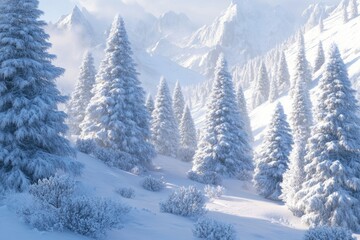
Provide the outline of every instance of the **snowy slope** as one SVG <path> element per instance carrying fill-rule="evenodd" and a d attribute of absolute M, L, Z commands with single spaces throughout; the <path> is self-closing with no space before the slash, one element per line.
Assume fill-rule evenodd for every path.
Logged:
<path fill-rule="evenodd" d="M 195 185 L 201 189 L 205 186 L 186 179 L 186 172 L 192 167 L 187 163 L 167 157 L 160 156 L 154 161 L 159 170 L 150 174 L 157 177 L 164 176 L 167 185 L 166 189 L 159 193 L 149 192 L 140 187 L 141 177 L 105 166 L 102 162 L 86 155 L 78 153 L 78 160 L 84 164 L 85 168 L 80 180 L 97 195 L 110 198 L 124 202 L 133 208 L 123 229 L 109 232 L 107 239 L 170 239 L 178 240 L 193 239 L 192 232 L 193 220 L 187 218 L 159 212 L 159 202 L 163 201 L 175 189 L 181 186 Z M 306 228 L 281 204 L 265 200 L 255 194 L 250 184 L 234 180 L 225 180 L 224 184 L 226 191 L 224 196 L 207 204 L 208 216 L 215 218 L 228 223 L 234 224 L 239 239 L 265 239 L 272 240 L 285 239 L 300 240 Z M 37 239 L 72 240 L 88 239 L 83 237 L 68 233 L 44 233 L 33 230 L 24 224 L 5 206 L 0 206 L 0 220 L 6 224 L 0 224 L 0 231 L 6 240 L 24 239 L 31 240 Z M 131 187 L 135 190 L 135 199 L 122 199 L 114 190 L 122 186 Z"/>

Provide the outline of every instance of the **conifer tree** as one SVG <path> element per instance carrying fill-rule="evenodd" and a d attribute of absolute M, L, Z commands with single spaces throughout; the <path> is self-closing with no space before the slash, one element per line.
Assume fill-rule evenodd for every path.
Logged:
<path fill-rule="evenodd" d="M 114 20 L 107 42 L 107 46 L 105 52 L 105 57 L 101 64 L 99 72 L 96 78 L 96 83 L 93 91 L 94 95 L 87 109 L 86 117 L 81 125 L 82 130 L 81 139 L 91 139 L 95 141 L 99 147 L 118 154 L 127 153 L 131 159 L 124 159 L 118 158 L 114 164 L 119 167 L 128 170 L 135 166 L 147 168 L 151 166 L 151 159 L 156 155 L 153 147 L 148 141 L 150 138 L 150 130 L 149 125 L 150 117 L 145 106 L 145 93 L 141 86 L 136 69 L 136 65 L 131 55 L 133 55 L 123 19 L 117 16 Z"/>
<path fill-rule="evenodd" d="M 264 63 L 262 63 L 259 70 L 258 77 L 257 82 L 256 80 L 255 87 L 253 93 L 252 101 L 253 101 L 252 105 L 253 109 L 259 106 L 267 101 L 269 97 L 270 83 L 269 84 L 268 74 Z"/>
<path fill-rule="evenodd" d="M 183 115 L 180 124 L 179 129 L 180 127 L 180 143 L 179 158 L 184 161 L 192 161 L 194 155 L 197 148 L 197 133 L 193 119 L 190 112 L 189 108 L 186 106 L 183 112 Z"/>
<path fill-rule="evenodd" d="M 357 0 L 351 0 L 350 5 L 350 15 L 351 19 L 355 18 L 359 15 L 358 11 L 358 7 Z"/>
<path fill-rule="evenodd" d="M 270 123 L 262 144 L 260 153 L 256 156 L 256 165 L 254 179 L 254 184 L 259 194 L 269 199 L 275 200 L 279 200 L 279 196 L 281 195 L 281 189 L 280 185 L 283 180 L 283 175 L 287 168 L 289 160 L 289 155 L 293 144 L 290 128 L 285 115 L 282 105 L 279 103 L 276 107 L 275 112 Z"/>
<path fill-rule="evenodd" d="M 74 152 L 67 140 L 63 137 L 68 129 L 64 123 L 66 116 L 64 112 L 58 110 L 58 104 L 65 102 L 66 97 L 62 96 L 56 86 L 56 79 L 62 74 L 64 70 L 53 65 L 52 61 L 56 56 L 47 53 L 51 45 L 48 41 L 49 37 L 43 29 L 46 24 L 38 18 L 43 14 L 38 8 L 38 0 L 2 0 L 0 4 L 0 104 L 0 184 L 3 188 L 21 192 L 40 179 L 52 176 L 59 170 L 76 170 L 76 165 L 73 160 Z"/>
<path fill-rule="evenodd" d="M 197 181 L 214 184 L 215 182 L 205 178 L 212 174 L 234 177 L 244 180 L 249 180 L 253 169 L 252 156 L 252 150 L 249 144 L 243 121 L 237 108 L 233 107 L 237 105 L 235 93 L 231 76 L 228 71 L 227 64 L 223 56 L 220 56 L 216 70 L 216 76 L 207 110 L 206 122 L 202 137 L 194 157 L 192 172 L 189 172 L 189 177 Z"/>
<path fill-rule="evenodd" d="M 177 156 L 179 145 L 179 131 L 175 115 L 172 106 L 172 101 L 169 89 L 166 80 L 162 78 L 158 87 L 158 91 L 155 100 L 155 108 L 152 114 L 152 141 L 158 153 L 164 155 L 175 157 Z"/>
<path fill-rule="evenodd" d="M 300 191 L 297 195 L 300 197 L 299 208 L 303 214 L 302 219 L 311 226 L 326 225 L 348 228 L 354 231 L 360 230 L 360 139 L 360 129 L 359 108 L 354 91 L 349 80 L 347 70 L 335 43 L 330 49 L 329 60 L 327 64 L 325 76 L 319 81 L 319 96 L 316 111 L 316 122 L 312 130 L 306 157 L 305 180 Z"/>
<path fill-rule="evenodd" d="M 282 94 L 287 92 L 290 88 L 290 76 L 288 68 L 288 63 L 287 65 L 286 57 L 284 52 L 282 52 L 279 65 L 277 77 L 278 81 L 278 86 L 279 94 Z"/>
<path fill-rule="evenodd" d="M 279 97 L 279 93 L 277 80 L 275 79 L 274 78 L 271 82 L 270 88 L 269 99 L 270 103 L 272 103 L 276 101 Z"/>
<path fill-rule="evenodd" d="M 306 56 L 304 38 L 302 34 L 302 32 L 299 36 L 298 41 L 298 53 L 296 57 L 295 75 L 294 76 L 292 83 L 292 87 L 291 96 L 298 81 L 302 81 L 306 83 L 306 86 L 308 86 L 312 79 L 312 76 L 309 63 L 307 60 Z"/>
<path fill-rule="evenodd" d="M 145 105 L 150 115 L 152 115 L 152 113 L 155 107 L 154 106 L 154 102 L 152 97 L 150 93 L 147 98 L 146 103 Z"/>
<path fill-rule="evenodd" d="M 322 41 L 319 41 L 317 54 L 314 66 L 314 72 L 316 72 L 324 65 L 325 61 L 325 56 L 323 48 Z"/>
<path fill-rule="evenodd" d="M 299 200 L 295 195 L 301 188 L 301 184 L 304 179 L 304 171 L 305 162 L 304 157 L 306 153 L 306 145 L 307 141 L 310 136 L 310 128 L 312 125 L 312 119 L 311 104 L 308 87 L 304 81 L 297 81 L 292 98 L 292 107 L 290 119 L 294 142 L 294 145 L 290 155 L 290 162 L 287 170 L 284 174 L 284 180 L 281 185 L 282 189 L 282 194 L 281 198 L 289 209 L 296 215 L 299 214 L 296 206 Z"/>
<path fill-rule="evenodd" d="M 68 121 L 68 125 L 70 129 L 70 133 L 74 135 L 80 135 L 81 131 L 80 125 L 83 121 L 85 117 L 86 109 L 92 97 L 92 89 L 95 83 L 95 79 L 96 71 L 94 65 L 94 60 L 91 53 L 87 52 L 84 57 L 82 64 L 80 68 L 80 74 L 75 90 L 72 95 L 69 103 L 67 109 L 69 117 Z"/>
<path fill-rule="evenodd" d="M 252 132 L 251 123 L 248 112 L 247 107 L 247 105 L 244 93 L 241 85 L 239 85 L 237 93 L 237 101 L 239 105 L 240 117 L 242 117 L 243 122 L 244 124 L 244 128 L 248 136 L 249 141 L 249 145 L 250 144 L 254 141 Z"/>
<path fill-rule="evenodd" d="M 177 123 L 180 125 L 183 114 L 183 112 L 185 108 L 185 102 L 181 87 L 178 81 L 177 80 L 173 95 L 173 108 Z"/>

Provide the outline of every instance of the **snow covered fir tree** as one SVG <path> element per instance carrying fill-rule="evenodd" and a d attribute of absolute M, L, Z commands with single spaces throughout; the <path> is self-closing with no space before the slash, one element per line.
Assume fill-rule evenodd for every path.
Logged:
<path fill-rule="evenodd" d="M 92 55 L 90 52 L 86 52 L 84 57 L 83 62 L 80 68 L 80 74 L 75 90 L 72 94 L 70 101 L 67 107 L 68 118 L 67 122 L 70 129 L 70 134 L 76 135 L 80 135 L 81 131 L 80 124 L 84 121 L 86 109 L 92 97 L 92 89 L 95 83 L 95 78 L 96 72 L 94 64 L 94 60 Z"/>
<path fill-rule="evenodd" d="M 360 226 L 359 222 L 360 216 L 360 202 L 359 197 L 360 185 L 360 130 L 359 107 L 355 95 L 348 77 L 347 69 L 342 59 L 337 45 L 333 44 L 330 48 L 325 74 L 319 83 L 319 96 L 315 110 L 315 124 L 312 129 L 306 156 L 305 177 L 305 181 L 302 185 L 302 189 L 297 194 L 301 200 L 298 202 L 299 209 L 302 213 L 302 219 L 311 226 L 327 225 L 347 228 L 356 231 L 360 231 Z"/>
<path fill-rule="evenodd" d="M 203 130 L 203 134 L 194 157 L 192 170 L 188 173 L 190 178 L 197 181 L 212 184 L 216 184 L 216 175 L 234 177 L 244 180 L 249 180 L 253 169 L 252 156 L 252 149 L 249 143 L 249 138 L 247 135 L 244 123 L 240 115 L 239 109 L 233 106 L 238 106 L 231 76 L 228 71 L 227 61 L 221 55 L 217 64 L 216 73 L 216 77 L 209 102 L 207 107 L 206 122 Z"/>
<path fill-rule="evenodd" d="M 165 79 L 166 78 L 162 78 L 159 83 L 158 90 L 155 100 L 155 106 L 154 110 L 152 114 L 151 129 L 152 136 L 151 137 L 152 142 L 154 145 L 156 150 L 159 154 L 176 157 L 177 156 L 180 142 L 179 130 L 175 114 L 173 108 L 172 100 L 169 88 Z"/>
<path fill-rule="evenodd" d="M 310 129 L 312 125 L 312 108 L 307 80 L 307 66 L 304 62 L 302 46 L 300 47 L 297 62 L 297 66 L 295 74 L 296 78 L 294 79 L 295 83 L 292 94 L 292 102 L 291 107 L 290 120 L 294 142 L 293 150 L 290 155 L 290 161 L 288 169 L 284 174 L 284 180 L 282 184 L 282 189 L 283 193 L 281 197 L 289 209 L 298 215 L 297 204 L 299 200 L 295 195 L 301 188 L 301 184 L 304 179 L 305 164 L 304 157 L 306 153 L 306 145 L 310 135 Z"/>
<path fill-rule="evenodd" d="M 293 142 L 290 127 L 287 121 L 282 104 L 278 103 L 275 109 L 275 111 L 263 141 L 260 152 L 256 154 L 255 162 L 256 162 L 254 177 L 254 185 L 260 195 L 264 196 L 266 198 L 278 201 L 282 191 L 280 185 L 283 180 L 283 175 L 288 167 L 289 161 L 289 155 L 291 151 Z"/>
<path fill-rule="evenodd" d="M 270 84 L 266 67 L 264 63 L 262 63 L 259 70 L 256 82 L 254 87 L 252 99 L 252 107 L 253 109 L 266 102 L 269 98 Z"/>
<path fill-rule="evenodd" d="M 154 105 L 154 101 L 151 95 L 149 94 L 146 100 L 146 104 L 145 104 L 149 114 L 152 115 L 152 111 L 153 112 L 155 107 Z"/>
<path fill-rule="evenodd" d="M 314 72 L 316 72 L 324 65 L 325 61 L 325 56 L 322 43 L 323 42 L 319 41 L 317 55 L 315 61 L 314 68 Z"/>
<path fill-rule="evenodd" d="M 281 57 L 280 63 L 279 64 L 277 73 L 278 89 L 279 94 L 283 94 L 287 92 L 290 88 L 290 76 L 288 68 L 288 66 L 285 54 L 286 53 L 282 52 Z"/>
<path fill-rule="evenodd" d="M 184 108 L 185 110 L 185 102 L 181 87 L 178 81 L 177 80 L 175 87 L 173 97 L 173 108 L 176 119 L 178 124 L 180 124 L 182 119 Z"/>
<path fill-rule="evenodd" d="M 243 89 L 240 84 L 238 87 L 238 89 L 236 95 L 237 95 L 237 99 L 239 106 L 240 115 L 243 121 L 245 129 L 249 139 L 249 143 L 252 143 L 254 140 L 252 132 L 251 124 L 247 108 L 247 104 L 243 90 Z"/>
<path fill-rule="evenodd" d="M 110 164 L 125 170 L 130 170 L 135 167 L 148 168 L 152 167 L 152 159 L 155 155 L 154 147 L 150 142 L 150 116 L 145 105 L 145 93 L 141 86 L 132 56 L 133 55 L 123 19 L 117 16 L 114 20 L 107 42 L 107 46 L 105 52 L 105 57 L 101 64 L 99 72 L 96 78 L 96 83 L 93 89 L 94 94 L 87 108 L 85 118 L 83 122 L 80 126 L 82 128 L 81 139 L 94 141 L 100 150 L 105 151 L 110 155 L 106 160 Z"/>
<path fill-rule="evenodd" d="M 0 167 L 0 183 L 3 188 L 18 191 L 23 191 L 31 184 L 36 182 L 40 179 L 52 176 L 59 170 L 68 171 L 77 169 L 73 158 L 74 152 L 69 142 L 63 137 L 67 130 L 65 123 L 66 114 L 58 109 L 58 104 L 65 102 L 66 98 L 60 93 L 55 84 L 56 79 L 62 74 L 64 70 L 53 65 L 54 55 L 49 54 L 48 49 L 52 46 L 48 41 L 49 37 L 43 30 L 45 23 L 40 20 L 41 12 L 38 8 L 38 0 L 5 0 L 0 3 L 1 10 L 0 15 L 0 92 L 1 97 L 0 106 L 0 144 L 1 148 Z"/>
<path fill-rule="evenodd" d="M 192 161 L 192 159 L 194 155 L 197 148 L 197 138 L 196 134 L 197 132 L 195 126 L 189 107 L 186 106 L 184 109 L 183 114 L 179 128 L 180 134 L 180 141 L 179 158 L 183 160 L 184 161 Z"/>

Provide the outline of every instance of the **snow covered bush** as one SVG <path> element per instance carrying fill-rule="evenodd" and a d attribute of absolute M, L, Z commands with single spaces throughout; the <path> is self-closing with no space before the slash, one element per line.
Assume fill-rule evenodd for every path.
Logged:
<path fill-rule="evenodd" d="M 187 188 L 181 187 L 170 195 L 168 199 L 164 202 L 160 202 L 160 209 L 162 212 L 171 213 L 177 215 L 188 217 L 196 217 L 205 214 L 205 197 L 203 193 L 194 186 L 190 186 Z"/>
<path fill-rule="evenodd" d="M 117 193 L 123 197 L 125 198 L 132 199 L 135 197 L 135 193 L 134 189 L 130 188 L 123 187 L 119 188 L 116 190 L 116 194 Z"/>
<path fill-rule="evenodd" d="M 83 153 L 87 154 L 91 154 L 96 148 L 96 142 L 94 140 L 90 139 L 78 139 L 76 142 L 76 146 L 77 150 Z"/>
<path fill-rule="evenodd" d="M 319 228 L 314 228 L 307 231 L 304 237 L 304 240 L 356 240 L 356 238 L 352 237 L 352 232 L 344 228 L 336 227 L 317 227 Z"/>
<path fill-rule="evenodd" d="M 212 219 L 206 218 L 201 218 L 195 223 L 193 231 L 193 235 L 198 238 L 210 240 L 235 240 L 236 238 L 236 233 L 233 226 L 230 224 L 223 223 Z"/>
<path fill-rule="evenodd" d="M 222 183 L 222 179 L 220 175 L 215 172 L 209 172 L 201 173 L 196 173 L 193 171 L 189 171 L 187 174 L 188 178 L 194 181 L 205 184 L 217 185 L 221 185 Z"/>
<path fill-rule="evenodd" d="M 103 236 L 106 230 L 119 227 L 123 216 L 129 212 L 129 208 L 121 204 L 105 199 L 88 196 L 79 196 L 78 192 L 82 192 L 79 186 L 71 177 L 56 175 L 57 176 L 41 180 L 38 183 L 31 186 L 28 194 L 24 194 L 23 200 L 18 203 L 18 212 L 23 218 L 25 222 L 41 231 L 60 231 L 69 230 L 89 237 L 98 238 Z"/>
<path fill-rule="evenodd" d="M 106 230 L 110 229 L 119 228 L 122 221 L 122 217 L 129 212 L 129 208 L 111 200 L 104 199 L 100 198 L 91 198 L 83 196 L 76 198 L 70 199 L 60 210 L 60 220 L 63 224 L 64 228 L 76 233 L 86 236 L 94 238 L 99 238 L 104 236 Z"/>
<path fill-rule="evenodd" d="M 219 198 L 224 194 L 225 188 L 221 186 L 216 186 L 206 185 L 204 189 L 204 192 L 207 197 L 211 199 L 215 198 Z"/>
<path fill-rule="evenodd" d="M 165 188 L 165 183 L 163 178 L 157 179 L 151 176 L 147 176 L 149 177 L 144 178 L 142 182 L 142 187 L 147 190 L 149 191 L 156 192 L 160 191 Z"/>

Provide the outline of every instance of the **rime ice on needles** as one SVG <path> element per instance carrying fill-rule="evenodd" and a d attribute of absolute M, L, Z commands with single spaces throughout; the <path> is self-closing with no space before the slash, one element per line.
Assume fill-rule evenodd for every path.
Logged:
<path fill-rule="evenodd" d="M 87 109 L 86 116 L 81 126 L 82 130 L 81 139 L 91 139 L 95 140 L 99 147 L 113 151 L 126 153 L 133 157 L 131 164 L 136 166 L 149 167 L 155 154 L 154 148 L 148 141 L 150 137 L 150 132 L 149 125 L 150 117 L 145 106 L 145 94 L 141 86 L 132 56 L 133 55 L 124 22 L 121 17 L 116 17 L 112 25 L 105 52 L 105 57 L 101 64 L 99 72 L 96 77 L 96 83 L 93 90 L 94 95 Z"/>
<path fill-rule="evenodd" d="M 323 48 L 322 41 L 319 41 L 317 55 L 315 61 L 314 68 L 314 72 L 316 72 L 324 65 L 325 61 L 325 56 Z"/>
<path fill-rule="evenodd" d="M 185 106 L 185 102 L 181 87 L 178 81 L 177 80 L 176 85 L 174 90 L 173 99 L 173 108 L 176 119 L 178 124 L 180 124 L 182 119 L 183 113 Z"/>
<path fill-rule="evenodd" d="M 189 174 L 193 179 L 201 181 L 201 176 L 205 176 L 214 173 L 226 176 L 237 177 L 243 180 L 249 180 L 253 169 L 252 158 L 252 151 L 243 121 L 238 110 L 234 88 L 231 76 L 228 71 L 227 64 L 222 55 L 219 59 L 216 71 L 216 77 L 209 102 L 207 108 L 207 114 L 205 127 L 203 131 L 203 136 L 199 144 L 198 148 L 194 157 L 194 161 L 192 170 Z M 199 178 L 194 177 L 199 175 Z"/>
<path fill-rule="evenodd" d="M 277 76 L 278 86 L 279 94 L 281 94 L 285 93 L 289 90 L 290 86 L 290 76 L 288 68 L 288 63 L 287 65 L 286 57 L 284 52 L 282 52 L 278 69 Z"/>
<path fill-rule="evenodd" d="M 267 101 L 269 97 L 270 85 L 269 79 L 268 78 L 268 74 L 264 63 L 262 63 L 260 67 L 257 79 L 253 90 L 252 103 L 252 108 L 254 109 Z"/>
<path fill-rule="evenodd" d="M 2 0 L 1 4 L 0 19 L 0 139 L 0 185 L 16 191 L 25 190 L 29 184 L 37 182 L 39 179 L 52 176 L 60 169 L 67 170 L 75 167 L 72 157 L 74 152 L 69 143 L 63 136 L 68 129 L 64 123 L 67 114 L 57 109 L 58 104 L 65 102 L 66 98 L 62 96 L 56 87 L 55 80 L 63 73 L 63 69 L 54 66 L 51 62 L 55 57 L 47 52 L 52 45 L 47 41 L 49 37 L 43 30 L 45 23 L 38 19 L 42 13 L 38 8 L 38 0 Z"/>
<path fill-rule="evenodd" d="M 237 100 L 239 107 L 240 115 L 242 118 L 244 124 L 244 128 L 248 136 L 250 143 L 251 143 L 254 141 L 252 132 L 251 123 L 248 112 L 247 107 L 247 105 L 244 93 L 241 85 L 239 85 L 236 95 L 237 95 Z"/>
<path fill-rule="evenodd" d="M 177 123 L 175 115 L 172 106 L 172 101 L 169 89 L 166 80 L 162 78 L 158 87 L 158 91 L 155 100 L 155 108 L 152 114 L 152 126 L 151 130 L 152 134 L 152 142 L 155 146 L 156 150 L 159 154 L 170 156 L 176 156 L 178 151 L 179 145 L 179 132 Z"/>
<path fill-rule="evenodd" d="M 86 52 L 82 64 L 80 68 L 80 75 L 75 90 L 72 95 L 67 109 L 69 117 L 68 123 L 70 130 L 70 134 L 76 135 L 80 135 L 81 131 L 80 125 L 83 121 L 85 117 L 86 109 L 93 95 L 92 93 L 92 89 L 95 83 L 96 70 L 94 66 L 94 60 L 92 55 L 90 52 Z"/>
<path fill-rule="evenodd" d="M 282 105 L 279 103 L 276 107 L 275 112 L 270 123 L 259 152 L 256 157 L 256 163 L 254 179 L 254 184 L 260 195 L 273 200 L 279 200 L 279 196 L 281 195 L 281 189 L 280 185 L 283 180 L 283 175 L 288 166 L 289 159 L 289 155 L 291 151 L 293 142 L 290 128 L 285 115 Z"/>
<path fill-rule="evenodd" d="M 360 231 L 360 202 L 359 198 L 360 192 L 360 120 L 358 115 L 359 111 L 358 103 L 355 97 L 355 92 L 352 88 L 348 76 L 347 70 L 336 45 L 334 44 L 330 48 L 329 58 L 326 69 L 325 76 L 319 81 L 319 96 L 317 105 L 315 109 L 316 122 L 311 132 L 307 150 L 305 172 L 305 181 L 302 186 L 302 190 L 297 195 L 300 197 L 299 208 L 303 214 L 302 219 L 311 226 L 327 225 L 347 228 L 356 231 Z"/>

